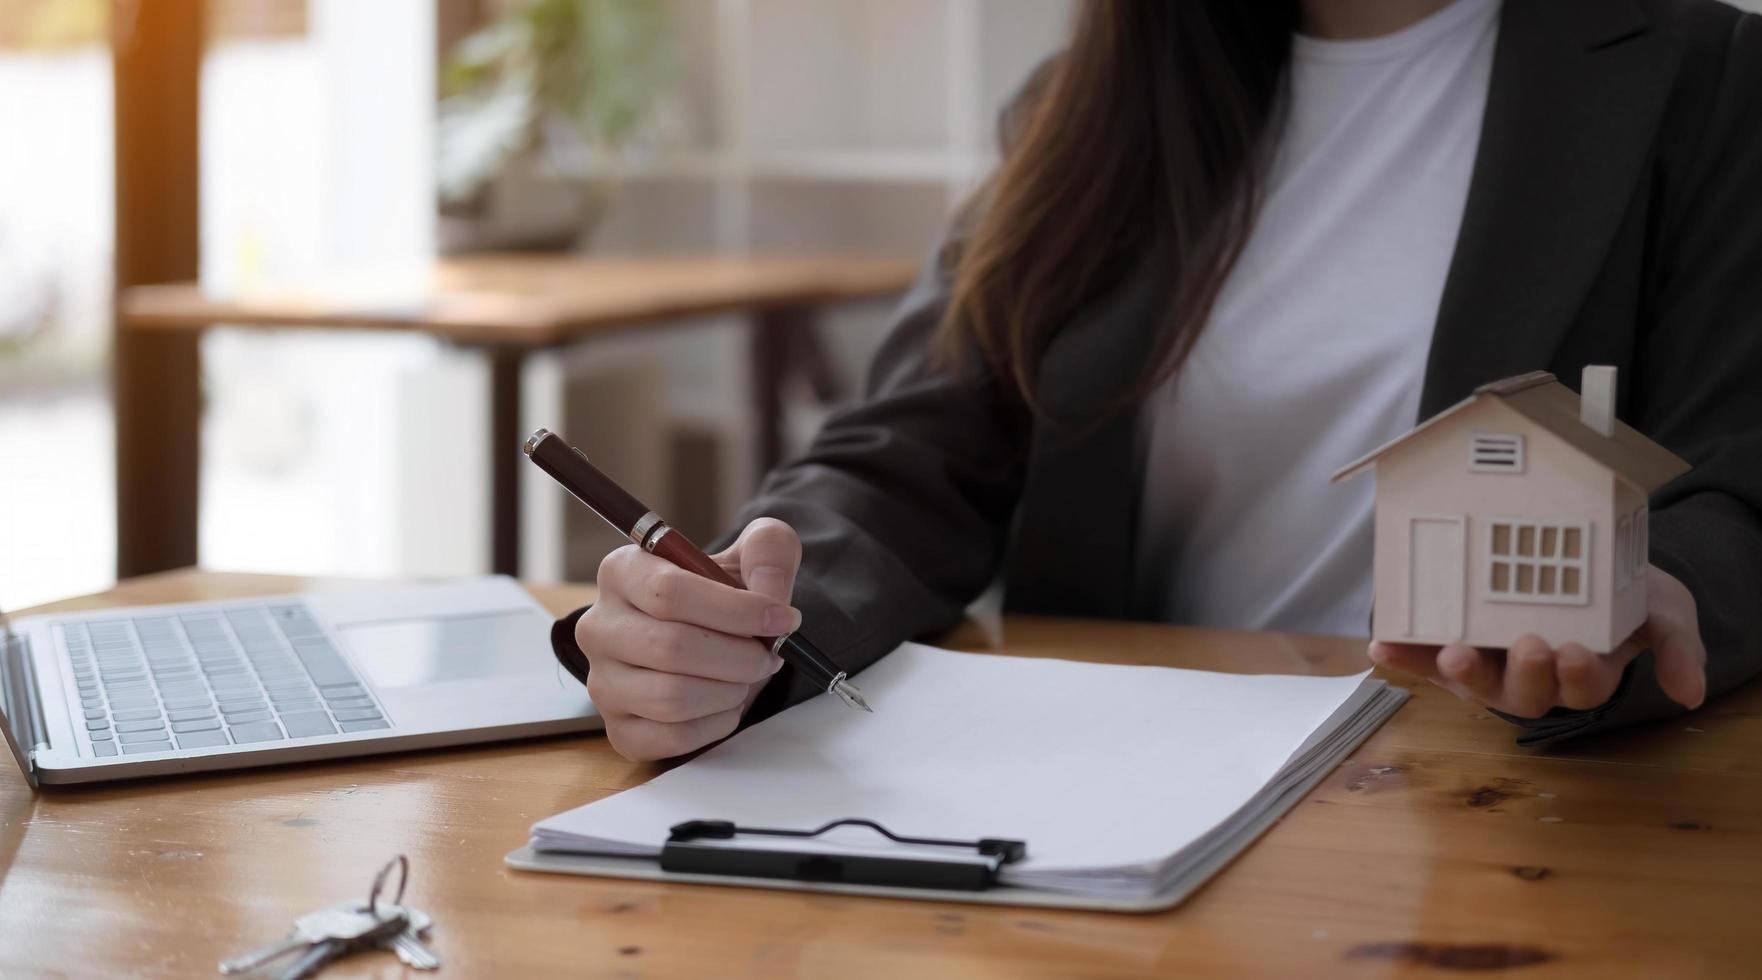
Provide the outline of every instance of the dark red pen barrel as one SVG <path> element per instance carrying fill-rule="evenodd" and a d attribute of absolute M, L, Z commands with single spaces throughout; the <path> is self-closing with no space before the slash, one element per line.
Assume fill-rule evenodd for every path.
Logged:
<path fill-rule="evenodd" d="M 534 444 L 528 454 L 532 462 L 558 482 L 579 500 L 622 533 L 628 535 L 637 522 L 649 511 L 648 507 L 632 496 L 596 467 L 583 455 L 553 433 L 547 433 Z"/>
<path fill-rule="evenodd" d="M 739 589 L 745 589 L 742 584 L 708 556 L 682 533 L 670 527 L 656 539 L 653 539 L 652 553 L 680 567 L 717 582 Z"/>

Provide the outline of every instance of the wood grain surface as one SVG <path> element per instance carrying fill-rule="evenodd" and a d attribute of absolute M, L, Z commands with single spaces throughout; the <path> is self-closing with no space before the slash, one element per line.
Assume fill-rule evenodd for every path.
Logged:
<path fill-rule="evenodd" d="M 1255 846 L 1178 910 L 1150 915 L 1041 911 L 587 879 L 509 871 L 500 862 L 539 818 L 642 782 L 659 770 L 619 759 L 599 736 L 561 738 L 32 794 L 16 772 L 0 778 L 0 974 L 7 976 L 205 976 L 217 960 L 280 934 L 296 913 L 363 892 L 371 871 L 397 852 L 412 858 L 411 900 L 437 917 L 432 943 L 447 963 L 440 977 L 1001 977 L 1509 975 L 1519 977 L 1759 976 L 1762 966 L 1762 690 L 1754 684 L 1685 718 L 1548 752 L 1515 749 L 1507 724 L 1423 684 L 1395 718 Z M 1231 670 L 1339 673 L 1363 668 L 1361 645 L 1351 640 L 1018 618 L 989 631 L 970 625 L 943 642 L 1016 654 Z M 132 581 L 106 594 L 60 604 L 63 609 L 259 594 L 360 584 L 184 571 Z M 411 974 L 387 953 L 347 959 L 324 976 L 402 977 Z M 557 612 L 590 599 L 586 587 L 529 587 Z"/>
<path fill-rule="evenodd" d="M 594 334 L 680 318 L 785 307 L 808 307 L 897 296 L 914 280 L 919 261 L 902 257 L 819 255 L 720 255 L 631 258 L 508 254 L 458 257 L 437 262 L 427 294 L 404 304 L 352 300 L 318 286 L 264 291 L 223 299 L 208 296 L 193 282 L 135 286 L 119 294 L 119 320 L 126 329 L 141 331 L 199 331 L 214 325 L 411 330 L 469 344 L 541 347 L 558 345 Z"/>

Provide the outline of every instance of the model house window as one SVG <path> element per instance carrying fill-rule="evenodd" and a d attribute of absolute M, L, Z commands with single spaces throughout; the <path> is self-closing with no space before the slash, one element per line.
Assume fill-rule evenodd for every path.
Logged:
<path fill-rule="evenodd" d="M 1504 601 L 1574 604 L 1585 602 L 1588 595 L 1589 524 L 1497 520 L 1489 523 L 1489 580 L 1487 584 L 1490 597 Z"/>
<path fill-rule="evenodd" d="M 1470 470 L 1479 472 L 1522 473 L 1524 466 L 1524 443 L 1522 435 L 1506 434 L 1474 433 L 1471 437 Z"/>
<path fill-rule="evenodd" d="M 1632 576 L 1634 540 L 1634 524 L 1631 516 L 1625 515 L 1618 519 L 1615 532 L 1614 553 L 1614 573 L 1616 589 L 1622 589 L 1632 582 Z"/>
<path fill-rule="evenodd" d="M 1648 508 L 1643 506 L 1620 518 L 1617 523 L 1615 547 L 1615 581 L 1618 589 L 1634 582 L 1643 580 L 1648 562 Z"/>
<path fill-rule="evenodd" d="M 1642 506 L 1633 513 L 1631 520 L 1633 528 L 1633 537 L 1630 554 L 1630 578 L 1635 581 L 1643 580 L 1649 559 L 1648 532 L 1649 519 L 1647 507 Z"/>

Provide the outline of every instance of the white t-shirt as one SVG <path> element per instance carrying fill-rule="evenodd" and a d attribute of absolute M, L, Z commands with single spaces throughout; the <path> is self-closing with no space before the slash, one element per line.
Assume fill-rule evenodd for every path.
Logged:
<path fill-rule="evenodd" d="M 1146 405 L 1147 472 L 1139 519 L 1141 537 L 1133 599 L 1139 614 L 1172 622 L 1348 635 L 1369 633 L 1374 483 L 1365 479 L 1329 484 L 1332 471 L 1414 426 L 1431 336 L 1459 230 L 1480 134 L 1495 44 L 1500 0 L 1458 0 L 1443 10 L 1392 35 L 1353 41 L 1294 40 L 1290 112 L 1270 169 L 1262 212 L 1186 364 Z"/>

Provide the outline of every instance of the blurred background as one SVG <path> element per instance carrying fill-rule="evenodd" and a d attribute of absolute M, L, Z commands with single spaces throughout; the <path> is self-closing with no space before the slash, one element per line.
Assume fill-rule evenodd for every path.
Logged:
<path fill-rule="evenodd" d="M 615 540 L 538 475 L 505 465 L 502 433 L 559 428 L 697 537 L 717 533 L 767 464 L 797 451 L 827 410 L 855 394 L 893 302 L 950 212 L 993 163 L 996 110 L 1064 33 L 1070 0 L 3 0 L 0 16 L 0 608 L 17 608 L 173 565 L 298 574 L 404 576 L 514 570 L 539 579 L 586 579 Z M 593 319 L 595 330 L 539 330 Z"/>

